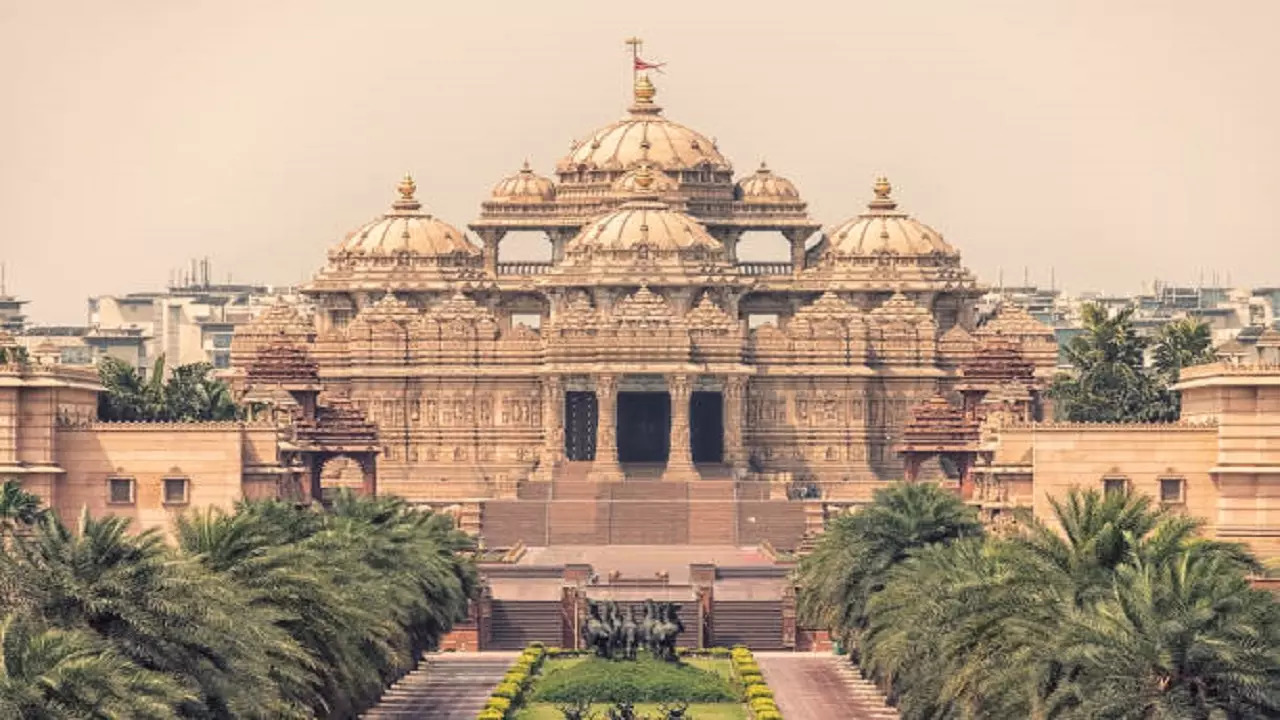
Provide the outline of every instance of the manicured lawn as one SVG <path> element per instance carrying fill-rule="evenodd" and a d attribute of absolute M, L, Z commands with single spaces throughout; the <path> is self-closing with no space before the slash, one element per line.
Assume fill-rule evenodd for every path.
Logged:
<path fill-rule="evenodd" d="M 744 705 L 738 704 L 721 703 L 719 704 L 692 704 L 689 708 L 689 715 L 696 720 L 747 720 L 748 716 Z M 563 716 L 552 703 L 537 703 L 520 709 L 515 716 L 515 720 L 563 720 Z M 658 709 L 658 704 L 637 704 L 636 709 L 641 712 L 655 714 Z M 593 709 L 603 714 L 609 705 L 594 705 Z"/>

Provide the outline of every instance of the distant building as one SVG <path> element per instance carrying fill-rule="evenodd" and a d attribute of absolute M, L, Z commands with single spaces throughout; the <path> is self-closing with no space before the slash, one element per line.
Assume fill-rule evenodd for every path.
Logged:
<path fill-rule="evenodd" d="M 89 299 L 89 337 L 121 336 L 139 334 L 144 338 L 142 351 L 138 355 L 138 366 L 145 366 L 163 354 L 167 368 L 204 361 L 220 371 L 231 365 L 231 342 L 236 327 L 251 321 L 278 297 L 298 301 L 287 288 L 247 284 L 214 284 L 210 282 L 208 264 L 197 265 L 198 271 L 166 291 L 97 296 Z"/>

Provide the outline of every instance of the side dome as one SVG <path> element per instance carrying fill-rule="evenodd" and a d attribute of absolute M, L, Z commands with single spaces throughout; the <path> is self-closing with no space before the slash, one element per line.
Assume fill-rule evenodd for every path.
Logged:
<path fill-rule="evenodd" d="M 899 210 L 896 201 L 891 198 L 892 187 L 886 178 L 879 178 L 873 188 L 875 197 L 868 205 L 867 211 L 835 226 L 825 233 L 825 250 L 836 256 L 852 257 L 888 254 L 903 256 L 925 256 L 936 255 L 959 258 L 959 252 L 946 242 L 940 233 Z"/>
<path fill-rule="evenodd" d="M 635 103 L 630 107 L 628 116 L 594 132 L 583 141 L 575 141 L 570 153 L 557 164 L 557 172 L 564 174 L 584 170 L 624 171 L 642 163 L 651 164 L 662 170 L 705 170 L 731 173 L 731 164 L 719 151 L 714 141 L 699 132 L 663 117 L 661 108 L 652 102 L 657 91 L 647 77 L 639 76 L 635 88 Z"/>
<path fill-rule="evenodd" d="M 773 173 L 763 161 L 756 172 L 738 181 L 735 185 L 735 199 L 748 203 L 795 203 L 800 201 L 800 195 L 794 184 L 789 180 Z"/>
<path fill-rule="evenodd" d="M 389 212 L 355 230 L 330 253 L 331 259 L 406 255 L 424 258 L 459 257 L 481 257 L 481 250 L 470 242 L 462 231 L 422 210 L 422 206 L 415 197 L 416 185 L 411 176 L 407 175 L 397 188 L 399 195 Z"/>
<path fill-rule="evenodd" d="M 492 200 L 500 202 L 508 202 L 545 203 L 554 201 L 556 193 L 554 182 L 550 179 L 535 173 L 526 160 L 519 172 L 505 178 L 494 187 L 491 194 Z"/>

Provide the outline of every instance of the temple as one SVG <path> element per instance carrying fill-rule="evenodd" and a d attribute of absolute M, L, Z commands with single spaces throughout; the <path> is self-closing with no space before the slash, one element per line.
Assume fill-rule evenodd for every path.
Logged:
<path fill-rule="evenodd" d="M 464 505 L 492 542 L 697 542 L 697 525 L 724 530 L 690 507 L 685 523 L 664 535 L 637 537 L 617 528 L 617 501 L 772 499 L 819 486 L 830 501 L 864 502 L 881 482 L 902 478 L 901 431 L 914 404 L 966 382 L 965 364 L 984 356 L 991 341 L 1027 360 L 1033 389 L 1052 372 L 1057 355 L 1051 331 L 1014 308 L 979 329 L 974 305 L 981 288 L 942 234 L 903 211 L 884 177 L 875 181 L 864 209 L 820 232 L 795 184 L 764 165 L 739 177 L 714 140 L 666 117 L 648 76 L 637 73 L 632 104 L 621 119 L 583 136 L 545 178 L 527 164 L 496 184 L 467 232 L 433 215 L 418 197 L 417 183 L 406 175 L 388 211 L 353 231 L 329 251 L 327 263 L 304 290 L 317 308 L 313 319 L 283 306 L 236 333 L 231 362 L 241 369 L 277 337 L 305 346 L 325 390 L 350 399 L 379 429 L 378 488 L 416 502 Z M 548 509 L 537 522 L 528 502 L 588 500 L 601 525 L 565 532 Z M 741 262 L 736 247 L 746 232 L 779 234 L 790 249 L 787 262 Z M 798 507 L 763 512 L 776 520 L 760 536 L 792 548 L 808 528 Z M 501 262 L 502 241 L 511 232 L 546 238 L 549 261 Z M 952 465 L 927 460 L 908 463 L 914 476 L 945 480 Z M 1029 393 L 1028 420 L 1041 416 L 1037 392 Z M 654 480 L 667 488 L 627 489 L 617 485 Z M 770 480 L 748 490 L 734 484 Z"/>

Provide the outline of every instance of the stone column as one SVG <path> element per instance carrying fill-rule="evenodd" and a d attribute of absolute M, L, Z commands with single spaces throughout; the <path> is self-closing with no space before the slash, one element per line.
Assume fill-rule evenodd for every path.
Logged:
<path fill-rule="evenodd" d="M 669 456 L 666 470 L 663 476 L 663 480 L 687 481 L 697 479 L 697 474 L 693 465 L 691 451 L 690 414 L 691 378 L 686 375 L 670 375 L 667 379 L 671 408 L 671 423 L 669 441 Z"/>
<path fill-rule="evenodd" d="M 798 274 L 803 270 L 804 264 L 806 235 L 802 231 L 794 230 L 784 232 L 784 234 L 791 246 L 791 261 L 793 273 Z"/>
<path fill-rule="evenodd" d="M 748 380 L 746 376 L 734 375 L 725 378 L 723 394 L 724 450 L 726 463 L 736 470 L 745 468 L 747 461 L 743 437 L 743 421 L 745 405 L 745 397 Z"/>
<path fill-rule="evenodd" d="M 484 269 L 487 274 L 494 276 L 497 274 L 498 250 L 499 244 L 501 239 L 505 233 L 501 230 L 489 229 L 477 231 L 480 236 L 484 245 L 483 255 L 484 259 Z"/>
<path fill-rule="evenodd" d="M 612 375 L 598 375 L 595 384 L 598 409 L 596 451 L 595 458 L 589 478 L 598 481 L 619 481 L 624 477 L 618 460 L 616 436 L 617 424 L 617 406 L 618 378 Z"/>
<path fill-rule="evenodd" d="M 548 481 L 552 479 L 554 468 L 564 461 L 565 434 L 564 423 L 565 394 L 562 377 L 555 375 L 548 375 L 542 379 L 542 414 L 544 443 L 535 479 Z"/>

